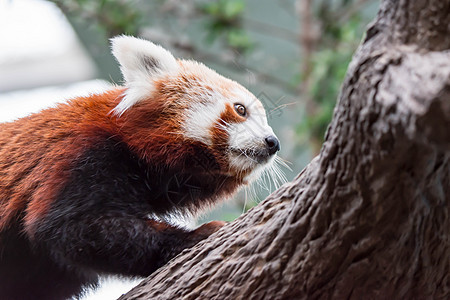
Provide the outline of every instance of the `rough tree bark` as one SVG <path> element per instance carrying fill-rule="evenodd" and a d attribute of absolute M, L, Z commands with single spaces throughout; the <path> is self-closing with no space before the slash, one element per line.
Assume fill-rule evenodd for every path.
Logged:
<path fill-rule="evenodd" d="M 284 185 L 259 205 L 203 242 L 184 252 L 120 299 L 355 299 L 450 299 L 450 289 L 450 51 L 450 0 L 385 0 L 349 68 L 336 109 L 321 152 L 292 182 Z"/>

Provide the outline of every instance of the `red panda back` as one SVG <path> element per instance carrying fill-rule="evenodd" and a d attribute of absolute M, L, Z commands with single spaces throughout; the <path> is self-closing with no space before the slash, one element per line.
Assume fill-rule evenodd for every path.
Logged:
<path fill-rule="evenodd" d="M 0 231 L 8 225 L 20 213 L 25 214 L 25 223 L 30 224 L 46 211 L 54 193 L 67 178 L 66 168 L 82 150 L 89 147 L 96 139 L 95 127 L 105 130 L 114 130 L 112 123 L 108 124 L 107 116 L 117 103 L 124 88 L 118 88 L 106 93 L 73 99 L 66 104 L 61 104 L 12 122 L 0 124 Z M 91 137 L 85 133 L 81 139 L 78 135 L 82 126 L 92 126 Z"/>

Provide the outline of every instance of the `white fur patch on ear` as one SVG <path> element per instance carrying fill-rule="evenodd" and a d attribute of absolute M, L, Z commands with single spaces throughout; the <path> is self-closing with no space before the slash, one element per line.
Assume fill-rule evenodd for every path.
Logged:
<path fill-rule="evenodd" d="M 171 53 L 160 46 L 145 40 L 129 36 L 122 35 L 111 39 L 112 49 L 112 53 L 120 64 L 120 68 L 124 78 L 126 87 L 128 88 L 122 101 L 114 108 L 114 113 L 121 114 L 133 105 L 141 100 L 150 96 L 154 89 L 154 80 L 159 77 L 167 73 L 177 70 L 178 66 L 177 61 Z"/>

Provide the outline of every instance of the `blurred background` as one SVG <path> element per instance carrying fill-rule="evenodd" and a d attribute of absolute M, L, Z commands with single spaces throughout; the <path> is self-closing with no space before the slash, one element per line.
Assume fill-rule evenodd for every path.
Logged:
<path fill-rule="evenodd" d="M 174 0 L 53 0 L 0 0 L 0 122 L 10 121 L 72 97 L 105 91 L 113 84 L 122 84 L 119 67 L 110 53 L 108 39 L 119 34 L 135 35 L 155 42 L 170 50 L 176 56 L 200 61 L 224 75 L 241 83 L 257 96 L 265 105 L 270 123 L 281 142 L 280 156 L 289 162 L 290 169 L 284 168 L 287 180 L 293 179 L 319 151 L 351 56 L 360 42 L 367 24 L 374 18 L 379 4 L 377 0 L 207 0 L 178 1 Z M 266 181 L 239 194 L 235 199 L 202 217 L 199 222 L 215 219 L 231 221 L 266 197 L 274 188 L 274 182 Z M 115 281 L 102 290 L 119 295 L 136 282 L 128 283 Z M 87 295 L 85 299 L 111 299 L 116 296 L 100 293 Z"/>

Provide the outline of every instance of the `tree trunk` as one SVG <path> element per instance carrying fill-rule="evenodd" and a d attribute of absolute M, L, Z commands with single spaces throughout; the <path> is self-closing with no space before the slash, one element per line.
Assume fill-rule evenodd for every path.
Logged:
<path fill-rule="evenodd" d="M 450 293 L 450 67 L 450 0 L 384 0 L 374 23 L 370 27 L 350 66 L 321 152 L 293 181 L 284 185 L 259 205 L 206 240 L 187 250 L 146 279 L 143 283 L 119 299 L 366 299 L 450 299 Z"/>

